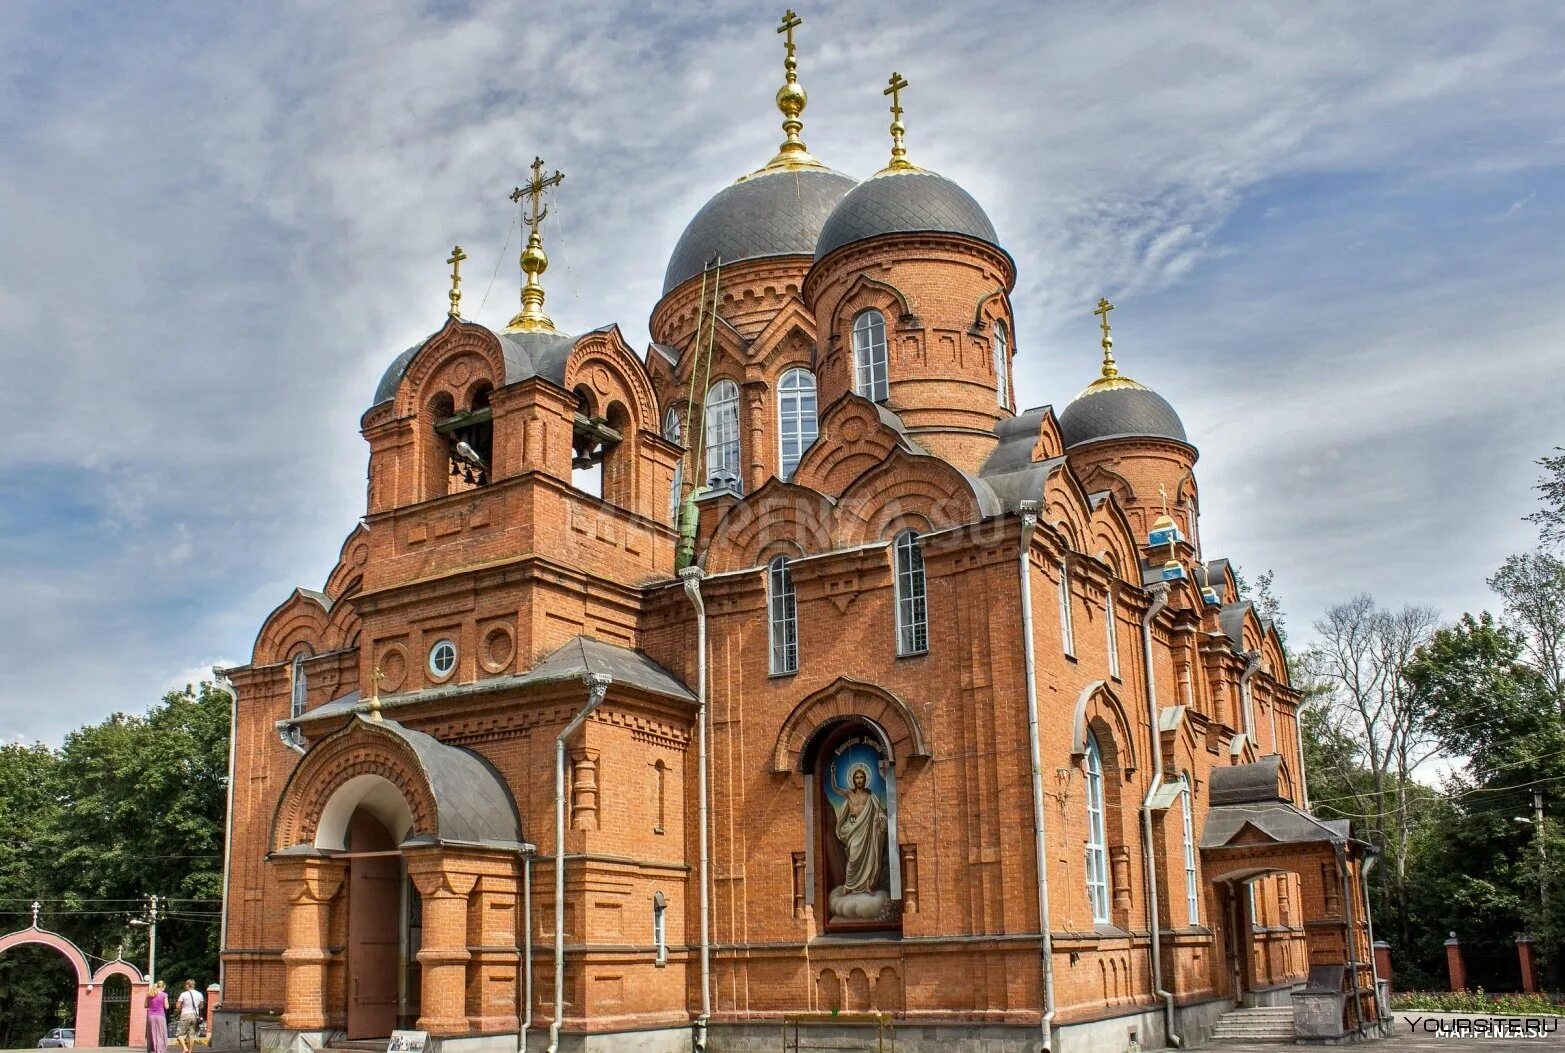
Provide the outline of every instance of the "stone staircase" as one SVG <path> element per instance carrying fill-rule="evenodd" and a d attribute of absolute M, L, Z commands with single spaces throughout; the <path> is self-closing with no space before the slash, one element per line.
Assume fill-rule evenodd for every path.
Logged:
<path fill-rule="evenodd" d="M 1212 1036 L 1212 1043 L 1248 1042 L 1263 1043 L 1275 1042 L 1291 1044 L 1295 1041 L 1294 1020 L 1294 1011 L 1291 1006 L 1276 1007 L 1260 1007 L 1235 1009 L 1225 1014 L 1218 1022 Z"/>

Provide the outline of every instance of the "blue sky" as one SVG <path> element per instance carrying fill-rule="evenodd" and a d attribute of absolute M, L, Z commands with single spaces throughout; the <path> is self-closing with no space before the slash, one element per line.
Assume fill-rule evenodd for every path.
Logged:
<path fill-rule="evenodd" d="M 509 192 L 536 153 L 568 173 L 548 228 L 550 313 L 573 332 L 616 320 L 637 347 L 679 229 L 709 195 L 769 157 L 780 134 L 771 99 L 782 71 L 775 10 L 760 5 L 411 3 L 113 5 L 16 0 L 0 6 L 0 321 L 0 738 L 49 740 L 118 709 L 138 710 L 214 662 L 245 661 L 261 619 L 296 584 L 319 587 L 363 504 L 365 449 L 356 424 L 384 364 L 442 322 L 448 248 L 467 248 L 466 313 L 498 326 L 514 311 L 518 280 Z M 1449 615 L 1490 603 L 1482 581 L 1506 554 L 1531 545 L 1533 459 L 1564 443 L 1565 329 L 1565 17 L 1558 4 L 952 4 L 904 2 L 807 5 L 799 36 L 807 141 L 832 166 L 863 177 L 884 163 L 886 76 L 902 71 L 912 159 L 960 181 L 983 202 L 1018 263 L 1017 370 L 1021 403 L 1063 405 L 1094 376 L 1094 301 L 1114 298 L 1121 368 L 1171 399 L 1199 448 L 1205 549 L 1255 572 L 1272 567 L 1297 640 L 1326 605 L 1367 589 L 1384 603 L 1428 602 Z"/>

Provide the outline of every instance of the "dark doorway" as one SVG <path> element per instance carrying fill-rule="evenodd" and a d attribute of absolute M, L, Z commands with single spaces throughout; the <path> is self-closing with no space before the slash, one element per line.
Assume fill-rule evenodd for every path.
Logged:
<path fill-rule="evenodd" d="M 348 975 L 347 1037 L 351 1039 L 388 1037 L 397 1024 L 398 995 L 399 923 L 401 911 L 402 861 L 398 854 L 351 857 L 349 867 L 347 971 Z M 395 853 L 394 837 L 377 818 L 361 809 L 355 812 L 348 827 L 348 848 L 351 853 Z"/>
<path fill-rule="evenodd" d="M 127 977 L 116 974 L 105 978 L 102 993 L 100 1031 L 100 1042 L 106 1046 L 132 1045 L 130 1038 L 130 983 Z"/>

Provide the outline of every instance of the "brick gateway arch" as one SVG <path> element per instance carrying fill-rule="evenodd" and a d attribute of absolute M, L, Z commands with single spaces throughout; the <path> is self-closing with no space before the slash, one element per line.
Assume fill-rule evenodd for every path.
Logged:
<path fill-rule="evenodd" d="M 145 1049 L 145 997 L 148 987 L 147 978 L 124 960 L 109 961 L 93 971 L 86 955 L 71 941 L 62 935 L 37 927 L 36 918 L 30 927 L 0 936 L 0 955 L 12 948 L 25 945 L 38 945 L 51 948 L 65 957 L 74 969 L 77 977 L 77 992 L 74 1024 L 77 1047 L 98 1047 L 100 1043 L 104 984 L 111 976 L 124 976 L 130 986 L 129 1027 L 128 1045 L 132 1048 Z"/>

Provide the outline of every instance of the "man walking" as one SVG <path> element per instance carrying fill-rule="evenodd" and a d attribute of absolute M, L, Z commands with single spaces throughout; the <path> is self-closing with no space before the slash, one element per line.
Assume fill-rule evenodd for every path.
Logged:
<path fill-rule="evenodd" d="M 194 1046 L 203 1040 L 200 1036 L 201 1009 L 204 1000 L 193 979 L 186 979 L 184 990 L 178 997 L 177 1006 L 179 1017 L 176 1033 L 176 1039 L 183 1053 L 193 1053 Z"/>

